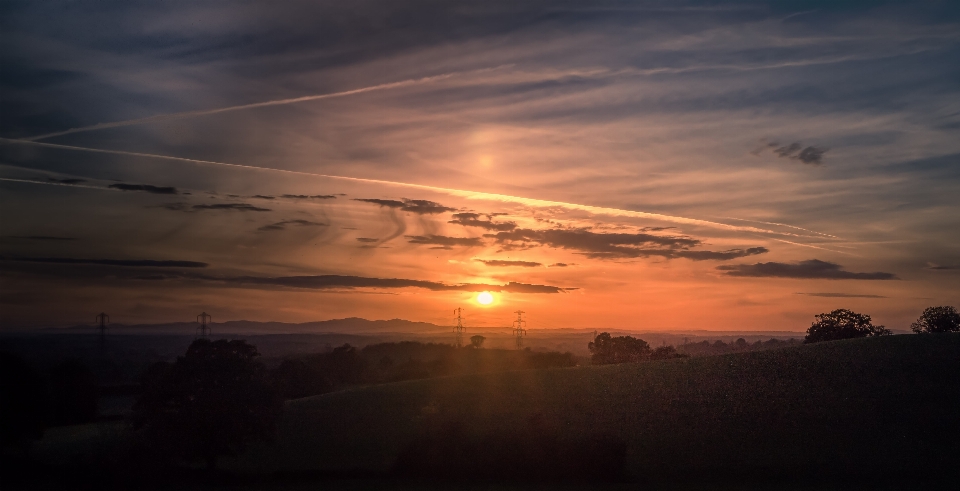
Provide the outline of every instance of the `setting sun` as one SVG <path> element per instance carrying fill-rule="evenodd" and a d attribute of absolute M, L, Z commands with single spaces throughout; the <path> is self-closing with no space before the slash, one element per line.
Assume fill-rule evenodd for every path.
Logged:
<path fill-rule="evenodd" d="M 477 296 L 477 302 L 484 305 L 488 305 L 492 303 L 494 299 L 493 295 L 491 293 L 484 291 Z"/>

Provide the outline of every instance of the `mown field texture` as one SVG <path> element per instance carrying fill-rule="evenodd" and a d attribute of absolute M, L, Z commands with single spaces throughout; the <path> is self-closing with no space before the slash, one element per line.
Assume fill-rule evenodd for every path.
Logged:
<path fill-rule="evenodd" d="M 753 479 L 844 476 L 848 478 L 919 477 L 957 473 L 960 451 L 960 334 L 908 335 L 824 343 L 770 351 L 636 364 L 523 371 L 440 378 L 364 387 L 289 402 L 275 443 L 256 448 L 225 466 L 244 471 L 390 471 L 402 450 L 444 424 L 457 423 L 470 436 L 522 434 L 532 422 L 572 441 L 602 433 L 615 435 L 626 444 L 625 474 L 629 480 L 718 477 Z"/>

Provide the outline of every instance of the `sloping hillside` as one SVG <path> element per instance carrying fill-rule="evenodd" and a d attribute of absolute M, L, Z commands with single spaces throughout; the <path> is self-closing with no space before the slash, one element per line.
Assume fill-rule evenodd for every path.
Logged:
<path fill-rule="evenodd" d="M 634 478 L 701 475 L 764 476 L 905 476 L 943 471 L 956 472 L 960 433 L 955 413 L 960 406 L 960 335 L 944 334 L 923 336 L 909 335 L 835 342 L 743 354 L 624 365 L 498 373 L 413 381 L 367 387 L 289 402 L 276 443 L 253 450 L 230 466 L 247 470 L 389 470 L 400 453 L 432 428 L 455 422 L 470 435 L 520 433 L 534 421 L 569 440 L 606 432 L 618 436 L 626 445 L 626 473 Z"/>

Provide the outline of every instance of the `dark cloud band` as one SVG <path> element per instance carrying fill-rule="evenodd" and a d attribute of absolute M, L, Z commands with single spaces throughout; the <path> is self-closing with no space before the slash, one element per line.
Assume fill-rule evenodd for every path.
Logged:
<path fill-rule="evenodd" d="M 11 258 L 3 258 L 3 260 L 8 261 L 43 263 L 110 266 L 129 267 L 138 267 L 203 268 L 208 266 L 207 263 L 191 261 L 173 260 L 132 260 L 98 259 L 35 257 L 15 257 Z"/>
<path fill-rule="evenodd" d="M 553 286 L 510 282 L 504 285 L 482 284 L 460 284 L 452 285 L 434 281 L 388 278 L 380 278 L 337 275 L 316 275 L 314 276 L 261 277 L 246 276 L 238 277 L 201 277 L 204 279 L 242 285 L 265 285 L 309 289 L 360 288 L 419 288 L 435 291 L 459 291 L 478 292 L 482 291 L 520 293 L 561 293 L 576 288 L 564 288 Z"/>
<path fill-rule="evenodd" d="M 454 208 L 446 207 L 439 203 L 427 200 L 417 200 L 403 199 L 402 201 L 381 199 L 362 199 L 358 198 L 357 201 L 376 204 L 382 207 L 397 209 L 401 211 L 410 212 L 423 215 L 426 214 L 437 214 L 447 212 L 458 211 Z"/>
<path fill-rule="evenodd" d="M 127 191 L 137 191 L 155 194 L 162 194 L 169 195 L 178 194 L 176 187 L 156 186 L 145 184 L 134 184 L 118 183 L 116 184 L 112 184 L 107 187 Z"/>
<path fill-rule="evenodd" d="M 883 272 L 860 273 L 843 270 L 841 265 L 815 259 L 812 259 L 793 264 L 773 262 L 735 265 L 723 265 L 716 268 L 728 276 L 745 277 L 772 277 L 806 279 L 824 279 L 891 280 L 898 279 L 895 274 Z"/>

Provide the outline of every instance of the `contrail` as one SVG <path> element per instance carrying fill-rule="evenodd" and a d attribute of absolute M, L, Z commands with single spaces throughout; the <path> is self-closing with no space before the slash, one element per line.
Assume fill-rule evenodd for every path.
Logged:
<path fill-rule="evenodd" d="M 842 251 L 839 251 L 827 248 L 814 245 L 808 244 L 799 243 L 786 240 L 769 237 L 769 239 L 776 241 L 790 244 L 805 247 L 828 251 L 831 252 L 859 257 L 863 257 L 860 255 Z"/>
<path fill-rule="evenodd" d="M 13 182 L 57 186 L 74 187 L 92 189 L 123 192 L 121 190 L 97 186 L 78 184 L 73 184 L 56 182 L 40 181 L 25 179 L 8 178 L 0 177 L 0 181 L 4 181 Z"/>
<path fill-rule="evenodd" d="M 227 112 L 263 107 L 292 104 L 310 101 L 348 96 L 362 93 L 389 89 L 433 82 L 462 75 L 479 73 L 496 70 L 512 66 L 508 64 L 494 67 L 467 71 L 455 72 L 382 84 L 333 93 L 321 94 L 269 101 L 205 110 L 200 110 L 158 115 L 143 118 L 107 123 L 103 123 L 18 139 L 22 141 L 36 141 L 69 134 L 166 121 L 217 114 Z"/>
<path fill-rule="evenodd" d="M 842 239 L 834 235 L 819 232 L 792 225 L 775 222 L 771 222 L 758 220 L 745 219 L 732 217 L 721 216 L 717 218 L 720 218 L 732 220 L 743 221 L 773 225 L 781 226 L 795 229 L 823 236 L 838 239 Z"/>
<path fill-rule="evenodd" d="M 740 226 L 698 219 L 628 210 L 530 198 L 499 194 L 447 188 L 435 186 L 373 179 L 330 175 L 300 171 L 262 167 L 162 155 L 115 150 L 110 150 L 1 138 L 0 142 L 12 144 L 23 144 L 44 147 L 107 154 L 170 160 L 197 164 L 221 166 L 316 177 L 426 190 L 472 200 L 483 200 L 519 204 L 539 208 L 559 208 L 575 211 L 582 211 L 596 215 L 651 219 L 655 220 L 734 231 L 802 237 L 808 237 L 795 234 L 770 230 L 749 226 Z"/>

